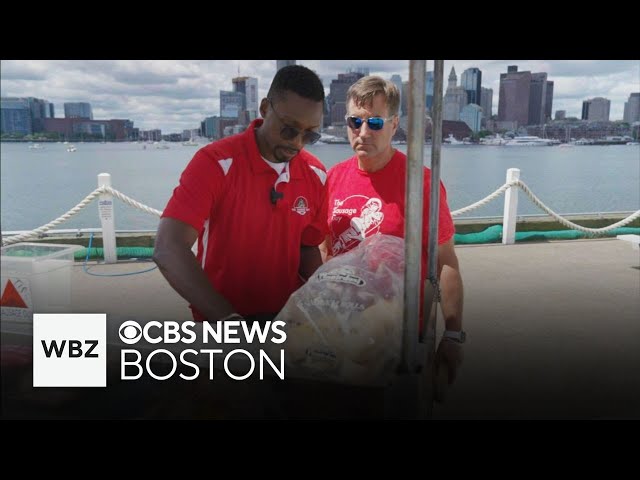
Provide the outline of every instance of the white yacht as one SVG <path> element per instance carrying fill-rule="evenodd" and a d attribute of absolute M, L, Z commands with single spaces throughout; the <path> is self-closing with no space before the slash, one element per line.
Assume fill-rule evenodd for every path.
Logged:
<path fill-rule="evenodd" d="M 517 136 L 512 139 L 507 141 L 503 146 L 548 146 L 552 144 L 549 139 L 543 139 L 539 137 L 535 136 Z"/>
<path fill-rule="evenodd" d="M 500 133 L 495 135 L 496 136 L 489 136 L 485 137 L 480 140 L 480 144 L 485 145 L 496 146 L 500 146 L 504 145 L 507 141 L 505 138 L 501 137 Z"/>
<path fill-rule="evenodd" d="M 446 144 L 452 146 L 458 146 L 465 145 L 465 142 L 457 140 L 453 135 L 452 133 L 449 133 L 448 137 L 442 140 L 443 144 Z"/>

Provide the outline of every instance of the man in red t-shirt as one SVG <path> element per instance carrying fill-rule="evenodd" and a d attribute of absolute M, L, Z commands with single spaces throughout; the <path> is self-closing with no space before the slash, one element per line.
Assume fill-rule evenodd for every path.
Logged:
<path fill-rule="evenodd" d="M 323 114 L 324 88 L 318 76 L 306 67 L 295 65 L 279 69 L 266 96 L 260 103 L 261 119 L 254 120 L 244 133 L 218 140 L 199 150 L 184 171 L 162 215 L 155 243 L 154 260 L 172 287 L 189 302 L 195 319 L 213 321 L 241 317 L 260 320 L 273 318 L 284 305 L 289 297 L 322 263 L 318 246 L 326 237 L 326 170 L 317 158 L 304 150 L 304 146 L 319 140 Z M 198 242 L 197 257 L 190 251 L 197 238 Z"/>
<path fill-rule="evenodd" d="M 327 257 L 341 254 L 357 246 L 367 237 L 377 234 L 388 234 L 404 238 L 405 214 L 406 155 L 392 147 L 391 140 L 398 127 L 399 91 L 392 82 L 376 76 L 361 77 L 347 92 L 347 114 L 348 136 L 355 155 L 330 169 L 327 180 L 328 216 L 329 235 L 323 247 L 324 252 Z M 438 348 L 438 360 L 448 364 L 449 383 L 453 382 L 462 358 L 461 345 L 465 338 L 462 328 L 463 288 L 458 261 L 454 248 L 454 225 L 448 205 L 444 186 L 440 182 L 440 196 L 438 234 L 438 261 L 443 312 L 446 330 Z M 423 282 L 426 275 L 429 224 L 430 170 L 424 167 L 424 178 L 422 268 Z"/>

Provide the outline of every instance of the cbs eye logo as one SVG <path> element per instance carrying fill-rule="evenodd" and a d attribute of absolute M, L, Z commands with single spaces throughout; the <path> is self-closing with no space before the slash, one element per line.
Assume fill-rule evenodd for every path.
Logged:
<path fill-rule="evenodd" d="M 119 335 L 121 340 L 126 344 L 130 345 L 134 344 L 138 342 L 142 336 L 142 330 L 138 323 L 134 321 L 130 320 L 124 322 L 119 329 Z"/>

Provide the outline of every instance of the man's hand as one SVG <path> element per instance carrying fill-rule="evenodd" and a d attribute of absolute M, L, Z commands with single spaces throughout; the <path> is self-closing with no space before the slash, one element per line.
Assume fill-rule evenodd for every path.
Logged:
<path fill-rule="evenodd" d="M 451 339 L 442 338 L 438 346 L 436 354 L 436 372 L 440 371 L 440 369 L 445 369 L 448 374 L 448 383 L 449 385 L 453 384 L 457 375 L 457 372 L 463 361 L 463 344 Z"/>

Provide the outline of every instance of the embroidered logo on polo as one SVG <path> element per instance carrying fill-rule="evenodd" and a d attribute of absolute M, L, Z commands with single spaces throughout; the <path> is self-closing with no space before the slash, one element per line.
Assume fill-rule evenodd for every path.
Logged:
<path fill-rule="evenodd" d="M 304 215 L 311 210 L 308 206 L 308 203 L 305 197 L 301 196 L 297 197 L 293 204 L 293 206 L 291 210 L 297 213 L 302 216 L 303 215 Z"/>
<path fill-rule="evenodd" d="M 384 214 L 382 211 L 382 201 L 378 198 L 373 197 L 371 198 L 361 195 L 355 195 L 347 197 L 343 200 L 335 199 L 332 214 L 332 220 L 331 227 L 333 251 L 334 255 L 347 251 L 354 247 L 360 242 L 366 238 L 379 232 L 382 223 L 384 219 Z"/>

